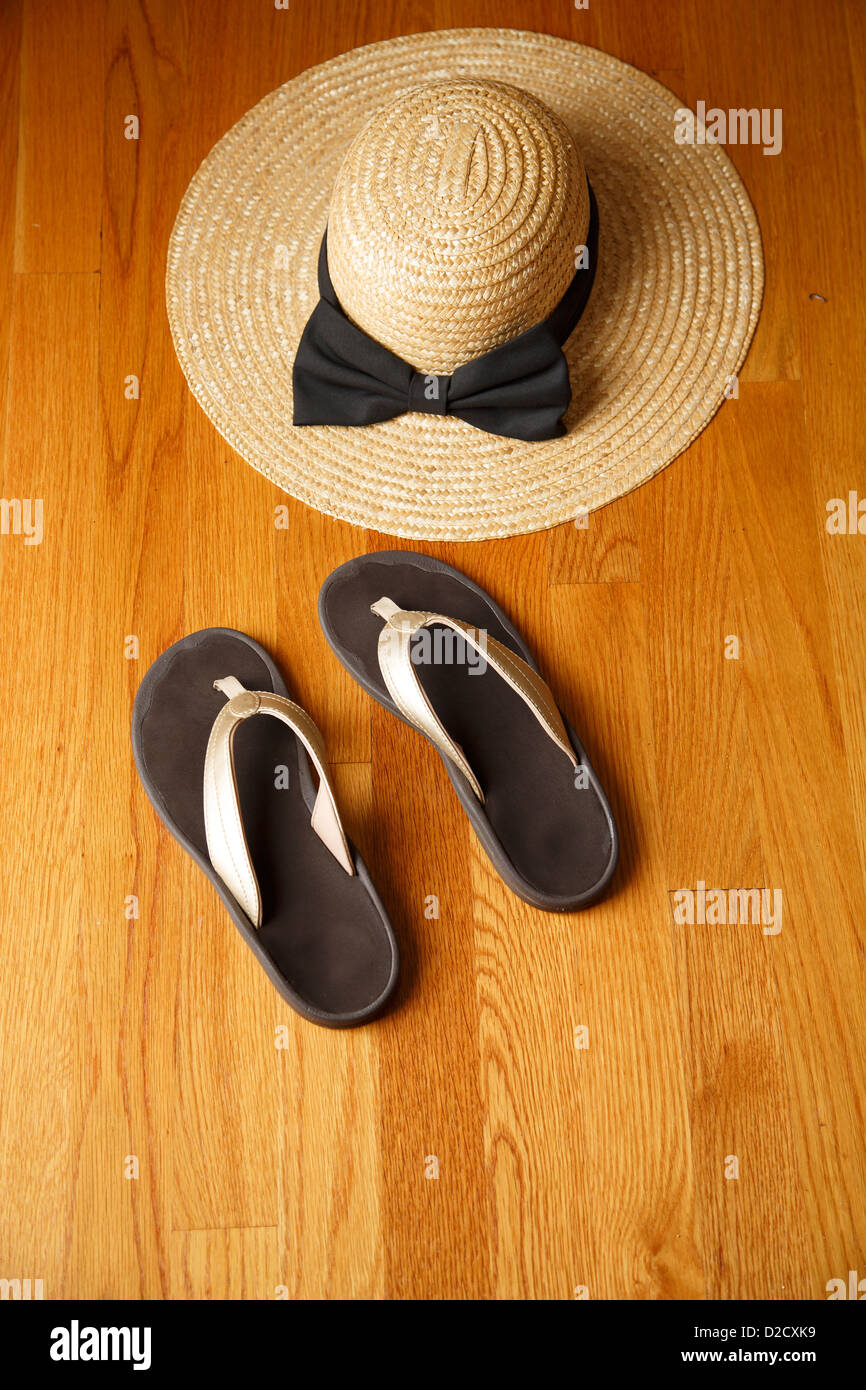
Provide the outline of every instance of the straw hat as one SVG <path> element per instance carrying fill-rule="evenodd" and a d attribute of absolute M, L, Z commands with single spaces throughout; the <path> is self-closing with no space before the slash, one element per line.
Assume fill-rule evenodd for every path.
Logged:
<path fill-rule="evenodd" d="M 546 528 L 603 505 L 648 479 L 683 451 L 714 415 L 744 358 L 758 318 L 763 282 L 760 236 L 753 208 L 730 160 L 718 145 L 675 143 L 677 97 L 643 73 L 597 50 L 536 33 L 475 28 L 425 33 L 368 45 L 307 71 L 261 100 L 212 149 L 186 191 L 170 241 L 166 282 L 168 313 L 177 354 L 192 391 L 220 433 L 251 464 L 289 493 L 324 513 L 403 538 L 454 540 L 485 539 Z M 409 412 L 371 424 L 293 424 L 293 367 L 299 344 L 318 302 L 317 267 L 324 231 L 329 275 L 346 322 L 433 382 L 525 334 L 563 302 L 586 243 L 592 194 L 598 206 L 598 264 L 587 306 L 565 346 L 571 393 L 562 436 L 531 442 L 477 428 L 456 415 Z"/>

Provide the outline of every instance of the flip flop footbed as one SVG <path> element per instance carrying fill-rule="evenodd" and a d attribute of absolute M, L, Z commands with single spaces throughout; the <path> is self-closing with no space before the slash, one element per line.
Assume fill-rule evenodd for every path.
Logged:
<path fill-rule="evenodd" d="M 279 720 L 260 714 L 240 722 L 234 737 L 234 763 L 242 821 L 262 899 L 262 926 L 257 930 L 217 876 L 208 857 L 203 804 L 203 775 L 206 747 L 215 718 L 225 704 L 225 696 L 213 688 L 214 680 L 234 675 L 248 690 L 287 695 L 283 680 L 267 653 L 249 638 L 228 629 L 210 629 L 181 640 L 161 656 L 148 671 L 136 698 L 133 717 L 133 745 L 141 779 L 159 816 L 214 883 L 237 926 L 283 996 L 304 1016 L 333 1027 L 361 1021 L 383 1007 L 397 977 L 397 951 L 390 923 L 357 850 L 349 846 L 357 873 L 347 874 L 309 824 L 316 791 L 306 752 L 294 732 Z"/>
<path fill-rule="evenodd" d="M 411 649 L 415 669 L 427 697 L 451 738 L 461 747 L 484 792 L 484 805 L 479 802 L 465 777 L 448 758 L 443 758 L 449 776 L 484 846 L 504 880 L 527 901 L 556 911 L 582 905 L 602 892 L 613 872 L 618 851 L 614 818 L 597 777 L 573 729 L 565 725 L 580 766 L 577 773 L 563 752 L 552 742 L 522 698 L 491 668 L 484 670 L 476 652 L 452 630 L 437 625 L 414 636 Z M 340 660 L 375 699 L 400 717 L 382 676 L 377 652 L 383 619 L 369 609 L 384 596 L 404 609 L 438 613 L 480 628 L 537 669 L 522 639 L 491 597 L 451 566 L 415 552 L 389 551 L 349 560 L 326 580 L 319 598 L 320 619 L 327 639 Z"/>

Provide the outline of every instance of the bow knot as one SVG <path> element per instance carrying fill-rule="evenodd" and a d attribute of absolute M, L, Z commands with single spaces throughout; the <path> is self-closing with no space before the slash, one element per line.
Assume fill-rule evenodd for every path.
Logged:
<path fill-rule="evenodd" d="M 442 415 L 447 414 L 449 410 L 448 404 L 450 377 L 423 373 L 415 371 L 410 378 L 406 411 Z"/>

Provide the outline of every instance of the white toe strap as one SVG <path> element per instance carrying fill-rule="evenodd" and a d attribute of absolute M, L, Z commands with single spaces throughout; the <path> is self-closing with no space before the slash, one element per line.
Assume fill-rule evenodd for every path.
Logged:
<path fill-rule="evenodd" d="M 260 927 L 262 914 L 261 897 L 247 842 L 240 811 L 233 751 L 234 735 L 241 721 L 255 714 L 267 714 L 279 719 L 291 728 L 305 746 L 318 773 L 320 781 L 311 819 L 312 828 L 349 875 L 355 872 L 346 837 L 338 813 L 322 739 L 318 729 L 306 711 L 287 698 L 268 692 L 249 692 L 232 676 L 213 683 L 229 699 L 214 721 L 206 752 L 204 774 L 204 819 L 209 857 L 215 870 L 253 923 Z"/>
<path fill-rule="evenodd" d="M 515 691 L 531 709 L 543 729 L 576 768 L 578 764 L 558 708 L 547 685 L 531 667 L 511 650 L 485 632 L 442 614 L 401 609 L 386 596 L 371 606 L 374 613 L 386 620 L 378 641 L 378 657 L 383 679 L 400 713 L 427 736 L 465 775 L 479 801 L 484 802 L 484 793 L 461 748 L 450 736 L 435 713 L 419 680 L 411 656 L 411 639 L 422 628 L 442 624 L 460 634 Z"/>

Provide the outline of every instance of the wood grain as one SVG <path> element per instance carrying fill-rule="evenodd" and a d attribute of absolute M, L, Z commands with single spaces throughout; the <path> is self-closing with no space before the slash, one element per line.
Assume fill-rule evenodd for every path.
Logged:
<path fill-rule="evenodd" d="M 102 33 L 103 6 L 80 0 L 56 7 L 50 0 L 24 0 L 20 63 L 19 152 L 15 257 L 16 272 L 94 272 L 100 270 L 100 238 L 102 207 L 102 127 L 104 108 Z"/>
<path fill-rule="evenodd" d="M 0 675 L 6 734 L 0 768 L 0 978 L 0 1277 L 43 1278 L 46 1297 L 210 1299 L 696 1299 L 825 1297 L 827 1280 L 866 1269 L 864 1025 L 866 1021 L 866 536 L 827 533 L 827 501 L 866 489 L 862 457 L 866 179 L 866 12 L 858 0 L 778 3 L 610 0 L 587 9 L 503 0 L 366 5 L 177 0 L 13 0 L 0 11 L 0 459 L 4 499 L 43 499 L 44 539 L 0 534 Z M 214 141 L 276 84 L 355 45 L 406 32 L 478 24 L 536 28 L 600 46 L 656 74 L 688 102 L 783 109 L 783 153 L 731 149 L 759 213 L 768 272 L 764 312 L 735 397 L 684 455 L 653 481 L 579 526 L 493 543 L 426 547 L 484 584 L 520 626 L 608 787 L 622 833 L 622 860 L 612 894 L 585 914 L 547 917 L 510 896 L 480 851 L 431 748 L 369 701 L 332 658 L 316 621 L 315 594 L 335 564 L 394 541 L 309 512 L 243 464 L 190 399 L 172 350 L 162 297 L 166 242 L 187 181 Z M 280 1000 L 233 931 L 209 885 L 156 821 L 136 778 L 127 736 L 133 695 L 148 664 L 181 634 L 211 623 L 239 627 L 267 645 L 325 733 L 347 821 L 380 887 L 402 945 L 404 972 L 393 1012 L 365 1030 L 332 1034 L 305 1024 Z M 783 929 L 677 922 L 675 892 L 698 885 L 782 890 Z M 139 117 L 139 140 L 123 138 L 127 115 Z"/>

